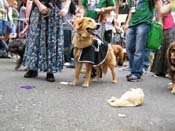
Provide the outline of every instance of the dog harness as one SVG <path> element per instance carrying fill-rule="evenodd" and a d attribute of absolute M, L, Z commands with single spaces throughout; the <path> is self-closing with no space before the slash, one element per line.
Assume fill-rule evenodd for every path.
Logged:
<path fill-rule="evenodd" d="M 102 64 L 105 60 L 107 56 L 108 52 L 108 44 L 105 42 L 96 37 L 93 39 L 93 43 L 92 45 L 81 50 L 79 59 L 77 60 L 80 62 L 87 63 L 85 62 L 90 63 L 92 63 L 94 68 L 95 67 L 96 67 Z"/>

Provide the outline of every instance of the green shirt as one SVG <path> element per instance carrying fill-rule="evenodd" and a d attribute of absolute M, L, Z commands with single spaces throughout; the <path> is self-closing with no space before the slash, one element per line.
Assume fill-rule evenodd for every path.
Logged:
<path fill-rule="evenodd" d="M 97 21 L 98 19 L 98 13 L 93 9 L 98 8 L 113 6 L 115 5 L 115 0 L 82 0 L 82 5 L 86 8 L 84 16 L 87 17 L 93 18 L 93 19 Z"/>
<path fill-rule="evenodd" d="M 16 9 L 12 8 L 12 14 L 13 22 L 16 23 L 17 23 L 17 20 L 19 15 Z"/>
<path fill-rule="evenodd" d="M 129 26 L 134 26 L 144 22 L 145 24 L 145 22 L 147 23 L 151 23 L 152 19 L 152 12 L 149 7 L 149 3 L 148 0 L 135 0 L 135 1 L 139 1 L 135 3 L 135 12 L 132 13 L 130 23 L 129 21 Z M 129 0 L 129 3 L 128 4 L 131 9 L 132 4 L 134 3 L 134 0 Z"/>

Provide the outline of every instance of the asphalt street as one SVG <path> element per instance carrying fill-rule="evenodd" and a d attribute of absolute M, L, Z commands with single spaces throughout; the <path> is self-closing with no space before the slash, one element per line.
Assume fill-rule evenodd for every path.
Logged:
<path fill-rule="evenodd" d="M 50 83 L 45 80 L 46 74 L 41 72 L 37 78 L 28 79 L 23 77 L 25 72 L 24 67 L 17 71 L 14 70 L 15 63 L 13 59 L 0 59 L 0 131 L 175 131 L 175 95 L 172 95 L 168 89 L 170 81 L 168 78 L 157 77 L 153 77 L 151 72 L 145 74 L 140 82 L 127 82 L 125 76 L 130 72 L 122 70 L 120 67 L 116 67 L 116 72 L 118 83 L 116 84 L 112 84 L 110 71 L 97 82 L 91 82 L 90 87 L 88 88 L 83 88 L 81 84 L 83 80 L 84 74 L 81 74 L 79 83 L 75 88 L 66 84 L 74 78 L 74 69 L 69 69 L 65 67 L 62 72 L 55 74 L 56 82 Z M 143 105 L 136 107 L 119 108 L 113 107 L 107 104 L 107 100 L 111 98 L 111 96 L 119 97 L 131 88 L 138 88 L 138 87 L 143 89 L 145 97 Z M 33 88 L 26 89 L 22 86 L 32 86 Z"/>

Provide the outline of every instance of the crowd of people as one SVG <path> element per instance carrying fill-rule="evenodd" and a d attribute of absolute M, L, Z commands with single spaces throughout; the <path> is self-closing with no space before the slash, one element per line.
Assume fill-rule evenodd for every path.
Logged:
<path fill-rule="evenodd" d="M 46 72 L 46 80 L 53 83 L 55 80 L 54 73 L 61 71 L 65 63 L 70 63 L 66 66 L 69 68 L 75 68 L 74 59 L 71 53 L 73 48 L 71 43 L 74 32 L 74 23 L 76 23 L 76 19 L 80 17 L 89 17 L 95 20 L 100 26 L 98 33 L 103 40 L 109 43 L 115 44 L 119 43 L 115 40 L 116 35 L 113 34 L 120 31 L 122 35 L 126 39 L 125 43 L 126 51 L 128 56 L 129 64 L 130 74 L 126 76 L 127 81 L 136 82 L 140 80 L 145 70 L 148 70 L 149 62 L 150 50 L 146 48 L 146 43 L 153 18 L 163 24 L 163 42 L 161 48 L 153 53 L 155 53 L 155 58 L 150 71 L 160 76 L 166 76 L 167 72 L 167 66 L 165 56 L 168 46 L 175 38 L 175 37 L 170 34 L 175 31 L 174 18 L 171 11 L 172 6 L 172 2 L 168 0 L 117 0 L 80 0 L 76 1 L 72 0 L 33 0 L 13 1 L 12 5 L 8 4 L 7 0 L 0 0 L 0 49 L 8 52 L 8 45 L 4 38 L 7 31 L 6 29 L 9 28 L 11 37 L 16 38 L 25 34 L 27 41 L 23 61 L 23 65 L 27 68 L 27 72 L 24 75 L 25 78 L 33 78 L 38 76 L 38 72 Z M 119 7 L 123 5 L 128 6 L 127 18 L 124 23 L 120 23 L 118 17 Z M 26 27 L 21 28 L 21 24 L 17 21 L 21 20 L 25 20 Z M 93 70 L 91 74 L 95 74 Z"/>

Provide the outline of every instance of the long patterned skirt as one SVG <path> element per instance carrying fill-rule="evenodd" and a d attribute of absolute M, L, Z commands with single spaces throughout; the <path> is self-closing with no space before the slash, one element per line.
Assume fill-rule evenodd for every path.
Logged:
<path fill-rule="evenodd" d="M 34 71 L 38 71 L 54 73 L 62 70 L 63 66 L 64 58 L 64 49 L 63 36 L 62 17 L 59 16 L 58 13 L 60 9 L 57 5 L 54 5 L 54 9 L 51 10 L 48 17 L 43 17 L 40 13 L 37 7 L 35 6 L 32 10 L 30 18 L 30 23 L 28 36 L 26 48 L 23 61 L 23 65 L 30 69 Z"/>

